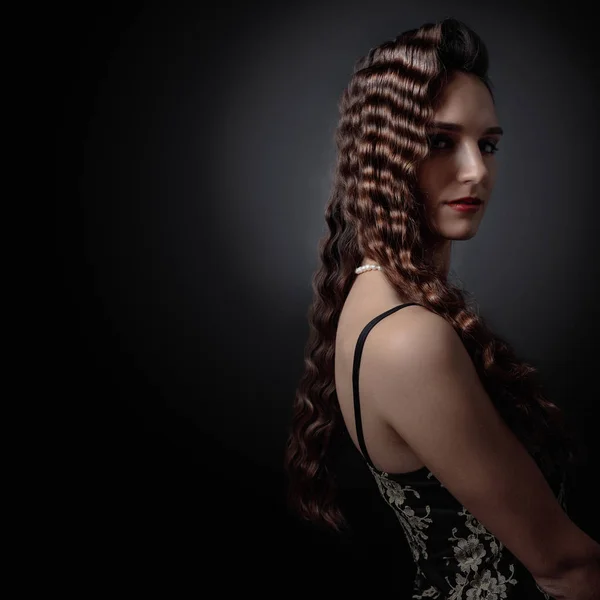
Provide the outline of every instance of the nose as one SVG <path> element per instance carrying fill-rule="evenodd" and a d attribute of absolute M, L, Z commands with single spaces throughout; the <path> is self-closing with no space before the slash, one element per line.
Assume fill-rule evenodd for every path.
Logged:
<path fill-rule="evenodd" d="M 480 150 L 477 144 L 465 144 L 457 154 L 457 179 L 462 182 L 480 182 L 488 175 L 488 169 L 484 161 Z"/>

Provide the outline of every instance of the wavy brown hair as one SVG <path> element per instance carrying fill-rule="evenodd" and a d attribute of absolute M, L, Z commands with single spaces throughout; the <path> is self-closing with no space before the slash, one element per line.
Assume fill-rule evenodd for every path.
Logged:
<path fill-rule="evenodd" d="M 541 460 L 540 465 L 547 474 L 580 463 L 584 449 L 560 408 L 544 397 L 536 368 L 517 358 L 511 345 L 492 332 L 464 289 L 448 281 L 430 259 L 436 239 L 427 225 L 417 181 L 418 166 L 430 153 L 426 130 L 443 87 L 456 70 L 477 76 L 487 87 L 493 99 L 492 85 L 488 77 L 488 52 L 480 37 L 463 22 L 450 18 L 405 32 L 373 49 L 355 64 L 353 75 L 339 102 L 340 120 L 335 134 L 337 157 L 333 186 L 325 214 L 328 231 L 319 244 L 320 265 L 313 279 L 314 300 L 309 310 L 309 337 L 305 350 L 304 370 L 296 392 L 291 428 L 285 452 L 288 506 L 302 518 L 339 532 L 349 525 L 336 501 L 336 479 L 329 463 L 332 436 L 345 426 L 339 408 L 334 380 L 334 359 L 336 330 L 341 310 L 356 275 L 354 270 L 366 256 L 376 260 L 399 295 L 424 306 L 447 320 L 459 334 L 494 405 L 527 449 Z"/>

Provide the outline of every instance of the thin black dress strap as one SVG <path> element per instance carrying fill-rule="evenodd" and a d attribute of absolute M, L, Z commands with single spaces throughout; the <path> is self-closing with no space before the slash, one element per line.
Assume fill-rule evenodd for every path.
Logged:
<path fill-rule="evenodd" d="M 414 305 L 423 306 L 415 302 L 409 302 L 392 308 L 375 317 L 364 327 L 359 336 L 357 342 L 354 355 L 352 379 L 353 384 L 354 408 L 357 437 L 363 456 L 370 466 L 377 470 L 373 464 L 368 454 L 365 443 L 363 434 L 358 385 L 359 379 L 359 368 L 365 340 L 368 334 L 375 325 L 384 318 L 404 307 Z"/>

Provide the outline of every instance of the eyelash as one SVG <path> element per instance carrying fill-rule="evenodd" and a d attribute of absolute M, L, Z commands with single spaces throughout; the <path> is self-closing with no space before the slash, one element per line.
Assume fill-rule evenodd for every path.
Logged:
<path fill-rule="evenodd" d="M 433 135 L 427 136 L 428 138 L 429 144 L 432 150 L 446 150 L 449 148 L 433 148 L 433 144 L 437 141 L 447 141 L 452 142 L 452 140 L 449 136 L 437 134 L 438 135 Z M 492 149 L 489 153 L 488 151 L 487 154 L 492 155 L 499 151 L 499 149 L 495 143 L 489 140 L 487 140 L 483 143 L 492 147 Z"/>

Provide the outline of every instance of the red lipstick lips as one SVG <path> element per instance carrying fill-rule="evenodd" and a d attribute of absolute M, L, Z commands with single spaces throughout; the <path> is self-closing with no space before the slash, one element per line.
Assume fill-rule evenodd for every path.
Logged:
<path fill-rule="evenodd" d="M 475 197 L 465 197 L 458 199 L 449 201 L 446 203 L 452 204 L 456 204 L 456 203 L 473 205 L 473 204 L 477 205 L 481 204 L 481 200 L 479 198 Z"/>
<path fill-rule="evenodd" d="M 463 198 L 446 202 L 450 208 L 458 211 L 465 212 L 469 212 L 473 213 L 478 211 L 482 203 L 477 197 L 467 197 Z"/>

